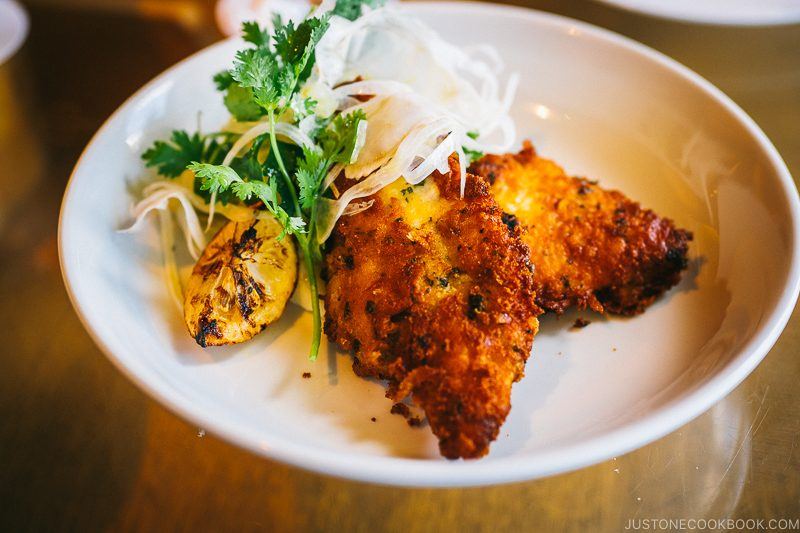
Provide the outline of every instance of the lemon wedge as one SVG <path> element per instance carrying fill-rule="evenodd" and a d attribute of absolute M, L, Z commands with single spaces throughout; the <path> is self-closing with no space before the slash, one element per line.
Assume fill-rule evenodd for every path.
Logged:
<path fill-rule="evenodd" d="M 255 218 L 244 222 L 231 221 L 222 228 L 208 245 L 194 267 L 186 287 L 184 306 L 184 319 L 191 335 L 201 347 L 240 343 L 250 339 L 280 317 L 294 289 L 297 280 L 298 258 L 292 237 L 277 238 L 283 232 L 279 222 L 271 218 Z"/>

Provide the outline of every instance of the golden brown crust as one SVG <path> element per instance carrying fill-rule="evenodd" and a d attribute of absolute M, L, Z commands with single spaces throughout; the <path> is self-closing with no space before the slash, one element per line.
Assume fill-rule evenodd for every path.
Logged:
<path fill-rule="evenodd" d="M 520 154 L 486 155 L 470 167 L 470 172 L 483 176 L 491 183 L 491 190 L 501 208 L 507 213 L 506 221 L 522 226 L 524 240 L 531 248 L 537 304 L 546 310 L 560 313 L 572 306 L 626 315 L 639 314 L 659 296 L 679 281 L 681 272 L 687 265 L 688 242 L 692 240 L 691 232 L 676 228 L 673 222 L 646 209 L 617 191 L 603 189 L 587 179 L 567 176 L 557 164 L 537 156 L 530 142 L 526 141 Z"/>
<path fill-rule="evenodd" d="M 432 429 L 439 439 L 441 453 L 448 458 L 484 456 L 509 411 L 511 384 L 520 378 L 538 325 L 528 250 L 516 229 L 510 229 L 502 222 L 502 214 L 481 178 L 468 176 L 464 198 L 460 198 L 458 165 L 452 160 L 450 174 L 430 176 L 423 186 L 411 187 L 400 181 L 375 194 L 375 203 L 368 211 L 340 219 L 329 242 L 325 276 L 327 280 L 325 332 L 332 340 L 353 353 L 355 373 L 389 381 L 387 396 L 398 402 L 410 394 L 426 414 Z"/>

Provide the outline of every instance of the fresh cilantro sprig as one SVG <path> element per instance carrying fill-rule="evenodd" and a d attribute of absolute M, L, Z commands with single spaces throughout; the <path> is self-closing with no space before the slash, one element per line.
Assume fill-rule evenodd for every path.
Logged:
<path fill-rule="evenodd" d="M 312 294 L 312 309 L 314 324 L 310 356 L 312 360 L 317 356 L 321 339 L 321 314 L 317 295 L 316 264 L 321 255 L 313 234 L 313 228 L 314 202 L 319 195 L 318 188 L 327 169 L 322 167 L 321 162 L 329 158 L 315 153 L 314 149 L 306 148 L 294 177 L 289 174 L 279 148 L 275 131 L 276 117 L 291 105 L 300 84 L 307 76 L 316 46 L 328 28 L 330 15 L 326 14 L 321 17 L 308 17 L 296 26 L 293 22 L 284 23 L 278 16 L 273 21 L 274 31 L 270 39 L 267 32 L 254 23 L 246 23 L 243 27 L 243 38 L 252 46 L 238 52 L 229 79 L 223 75 L 216 76 L 218 85 L 227 84 L 226 104 L 234 116 L 245 111 L 248 118 L 255 114 L 253 103 L 258 107 L 258 113 L 267 116 L 270 125 L 269 136 L 270 147 L 288 196 L 289 212 L 282 206 L 278 194 L 278 185 L 273 174 L 265 182 L 237 180 L 238 175 L 218 168 L 196 167 L 206 172 L 204 184 L 220 193 L 230 187 L 243 201 L 257 196 L 284 226 L 284 232 L 294 235 L 302 251 Z M 245 93 L 233 108 L 229 103 L 231 90 L 237 91 L 239 86 Z"/>
<path fill-rule="evenodd" d="M 315 232 L 318 201 L 325 192 L 323 188 L 325 177 L 333 165 L 350 163 L 354 158 L 360 126 L 366 117 L 363 111 L 359 110 L 352 113 L 335 117 L 318 136 L 318 147 L 304 147 L 302 154 L 296 161 L 296 168 L 290 182 L 292 196 L 296 194 L 296 203 L 292 213 L 283 208 L 278 190 L 278 177 L 274 171 L 264 176 L 264 180 L 245 180 L 231 167 L 198 163 L 193 163 L 189 167 L 202 181 L 202 189 L 219 194 L 231 191 L 243 202 L 258 198 L 283 226 L 285 234 L 293 235 L 302 251 L 312 294 L 312 310 L 314 325 L 310 355 L 312 361 L 317 357 L 321 336 L 321 313 L 317 293 L 316 266 L 322 257 Z"/>
<path fill-rule="evenodd" d="M 158 142 L 143 155 L 149 166 L 155 166 L 164 176 L 177 177 L 187 168 L 194 173 L 197 191 L 209 198 L 225 201 L 236 200 L 249 204 L 260 202 L 283 226 L 281 237 L 293 236 L 302 252 L 312 294 L 311 300 L 314 325 L 310 354 L 312 360 L 316 359 L 321 339 L 321 315 L 317 286 L 316 268 L 322 257 L 315 230 L 319 201 L 326 192 L 323 187 L 326 176 L 334 165 L 352 163 L 356 156 L 358 140 L 366 118 L 363 111 L 327 118 L 317 118 L 311 135 L 315 145 L 300 148 L 279 143 L 275 131 L 278 118 L 292 117 L 296 120 L 315 114 L 316 101 L 299 95 L 299 89 L 310 74 L 315 58 L 315 48 L 329 27 L 331 15 L 356 20 L 365 6 L 376 7 L 385 0 L 338 0 L 332 11 L 319 17 L 309 16 L 298 24 L 275 17 L 271 33 L 254 22 L 243 23 L 242 36 L 248 46 L 237 53 L 232 68 L 214 75 L 213 80 L 218 90 L 224 93 L 224 104 L 236 121 L 268 121 L 269 132 L 255 139 L 247 152 L 234 158 L 228 167 L 221 164 L 225 155 L 232 147 L 232 138 L 175 132 L 169 142 Z"/>
<path fill-rule="evenodd" d="M 225 93 L 224 103 L 231 113 L 238 121 L 251 121 L 286 107 L 298 86 L 308 77 L 315 47 L 329 26 L 330 13 L 319 17 L 308 17 L 296 26 L 292 20 L 285 24 L 278 15 L 273 20 L 274 31 L 272 35 L 254 22 L 244 22 L 242 32 L 243 39 L 251 46 L 238 52 L 232 69 L 218 73 L 214 78 L 217 88 Z"/>
<path fill-rule="evenodd" d="M 158 173 L 166 177 L 174 178 L 180 176 L 191 162 L 198 161 L 214 163 L 220 162 L 231 145 L 225 141 L 219 142 L 220 137 L 224 139 L 225 134 L 202 135 L 198 133 L 190 134 L 183 130 L 173 130 L 169 141 L 157 141 L 141 155 L 147 167 L 155 167 Z"/>
<path fill-rule="evenodd" d="M 259 26 L 259 24 L 254 21 L 245 21 L 242 25 L 242 36 L 245 41 L 260 47 L 268 47 L 270 42 L 270 36 L 269 32 Z"/>
<path fill-rule="evenodd" d="M 263 174 L 261 179 L 244 179 L 232 169 L 215 165 L 201 164 L 189 166 L 203 182 L 203 189 L 220 194 L 230 191 L 243 202 L 258 198 L 283 226 L 285 233 L 294 236 L 302 252 L 312 294 L 312 310 L 314 325 L 310 354 L 312 360 L 316 358 L 321 340 L 321 311 L 319 307 L 316 273 L 316 266 L 322 257 L 315 233 L 318 201 L 324 193 L 323 186 L 325 177 L 334 164 L 350 164 L 354 158 L 360 125 L 366 118 L 363 111 L 334 116 L 316 132 L 316 147 L 304 146 L 301 155 L 296 159 L 294 171 L 290 173 L 279 148 L 275 131 L 276 118 L 289 108 L 294 109 L 299 106 L 308 113 L 313 112 L 316 101 L 299 98 L 298 89 L 309 74 L 314 57 L 314 49 L 328 28 L 330 14 L 318 18 L 309 17 L 296 26 L 292 21 L 284 24 L 278 16 L 273 21 L 274 31 L 271 36 L 254 22 L 243 25 L 243 37 L 251 46 L 238 52 L 232 70 L 214 77 L 218 88 L 226 91 L 226 104 L 234 117 L 239 112 L 251 117 L 255 115 L 266 116 L 270 126 L 268 137 L 271 155 L 277 168 Z M 359 11 L 362 0 L 347 0 L 348 9 L 354 10 L 357 3 Z M 236 106 L 230 105 L 234 94 Z M 243 98 L 236 91 L 245 91 Z"/>
<path fill-rule="evenodd" d="M 304 232 L 306 223 L 301 217 L 291 217 L 281 206 L 275 180 L 263 181 L 244 181 L 235 170 L 228 166 L 194 162 L 187 167 L 202 181 L 201 189 L 213 193 L 220 194 L 230 190 L 240 201 L 245 202 L 255 198 L 261 201 L 267 209 L 280 222 L 284 229 L 277 240 L 281 240 L 287 233 L 296 235 Z"/>
<path fill-rule="evenodd" d="M 300 206 L 304 213 L 310 214 L 315 203 L 323 192 L 321 186 L 328 171 L 334 164 L 348 164 L 353 162 L 359 128 L 362 122 L 366 120 L 366 116 L 363 110 L 357 110 L 346 115 L 337 115 L 319 135 L 317 140 L 321 148 L 304 148 L 303 157 L 298 163 L 295 177 L 298 185 Z"/>

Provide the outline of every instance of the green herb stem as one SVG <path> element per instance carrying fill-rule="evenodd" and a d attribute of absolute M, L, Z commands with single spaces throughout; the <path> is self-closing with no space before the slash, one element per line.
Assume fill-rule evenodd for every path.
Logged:
<path fill-rule="evenodd" d="M 314 244 L 317 240 L 316 233 L 316 222 L 319 203 L 315 202 L 312 205 L 308 223 L 308 238 L 310 243 L 310 247 L 314 252 L 314 259 L 321 262 L 322 260 L 320 245 Z M 319 191 L 317 191 L 317 196 L 321 195 Z"/>
<path fill-rule="evenodd" d="M 270 138 L 271 148 L 273 152 L 280 171 L 285 181 L 286 188 L 289 192 L 295 212 L 295 216 L 302 217 L 302 214 L 294 185 L 286 170 L 283 160 L 277 145 L 277 141 L 275 133 L 275 128 L 274 111 L 269 109 L 268 114 L 270 125 Z"/>
<path fill-rule="evenodd" d="M 314 260 L 311 250 L 314 242 L 310 235 L 296 234 L 297 240 L 303 253 L 305 266 L 309 282 L 309 288 L 311 299 L 313 322 L 313 328 L 309 359 L 313 361 L 317 359 L 321 338 L 321 312 L 319 302 L 318 290 Z M 274 128 L 275 128 L 274 113 L 271 109 L 268 113 L 270 124 L 270 137 L 271 147 L 274 152 L 277 164 L 286 183 L 296 215 L 302 217 L 302 213 L 293 183 L 287 172 L 278 148 Z"/>
<path fill-rule="evenodd" d="M 332 165 L 351 163 L 358 139 L 359 123 L 367 118 L 362 110 L 338 116 L 326 122 L 314 134 L 317 147 L 302 146 L 290 177 L 276 138 L 276 119 L 292 102 L 315 60 L 314 49 L 328 28 L 330 15 L 326 14 L 319 18 L 308 17 L 297 26 L 276 19 L 272 34 L 252 21 L 243 24 L 243 37 L 251 46 L 238 52 L 232 68 L 213 77 L 217 88 L 225 93 L 224 103 L 235 119 L 241 121 L 260 120 L 266 113 L 269 121 L 269 141 L 276 168 L 258 159 L 262 140 L 252 146 L 247 156 L 237 157 L 226 166 L 218 161 L 230 148 L 237 134 L 222 131 L 206 135 L 175 130 L 169 140 L 158 141 L 142 155 L 148 166 L 156 168 L 160 174 L 172 178 L 178 177 L 187 168 L 195 173 L 195 187 L 210 201 L 220 193 L 226 193 L 226 198 L 246 204 L 256 198 L 277 218 L 284 230 L 278 238 L 293 234 L 303 255 L 304 267 L 308 275 L 313 317 L 313 330 L 309 359 L 316 360 L 320 348 L 322 327 L 316 268 L 323 260 L 315 229 L 323 195 L 322 184 Z M 378 6 L 382 0 L 336 0 L 334 14 L 353 20 L 360 16 L 363 6 Z M 307 111 L 313 110 L 313 100 L 307 97 L 303 102 Z M 281 179 L 286 187 L 278 187 Z"/>
<path fill-rule="evenodd" d="M 315 265 L 311 250 L 314 245 L 312 239 L 306 234 L 297 234 L 296 237 L 302 251 L 309 282 L 309 289 L 311 300 L 313 323 L 313 328 L 309 359 L 314 362 L 317 358 L 321 341 L 321 332 L 322 328 L 321 319 L 321 311 L 319 301 L 318 289 Z"/>

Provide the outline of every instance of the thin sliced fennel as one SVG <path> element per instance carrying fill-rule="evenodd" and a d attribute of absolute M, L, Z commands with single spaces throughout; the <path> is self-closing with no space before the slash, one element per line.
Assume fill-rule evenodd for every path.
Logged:
<path fill-rule="evenodd" d="M 464 152 L 506 152 L 515 141 L 515 128 L 509 114 L 518 81 L 513 73 L 501 84 L 502 60 L 493 48 L 481 44 L 460 48 L 442 39 L 435 31 L 392 6 L 373 9 L 365 7 L 361 17 L 351 20 L 331 14 L 328 28 L 314 49 L 315 60 L 309 77 L 303 81 L 283 112 L 263 116 L 260 120 L 245 122 L 230 121 L 223 129 L 233 143 L 226 146 L 222 165 L 229 166 L 260 138 L 270 136 L 272 142 L 262 143 L 264 152 L 275 149 L 274 137 L 312 152 L 322 150 L 317 140 L 318 132 L 338 116 L 361 110 L 367 118 L 359 124 L 350 160 L 331 164 L 322 174 L 321 191 L 306 234 L 294 235 L 321 245 L 329 236 L 339 218 L 367 211 L 375 201 L 368 197 L 400 178 L 411 184 L 421 183 L 431 172 L 449 172 L 449 159 L 454 153 L 459 163 L 462 195 L 468 162 Z M 273 215 L 242 204 L 218 202 L 216 190 L 211 192 L 210 201 L 196 194 L 189 183 L 191 176 L 184 176 L 178 181 L 156 181 L 144 190 L 144 197 L 132 210 L 135 221 L 127 231 L 138 229 L 149 212 L 158 211 L 162 224 L 162 235 L 177 222 L 192 256 L 197 258 L 203 250 L 215 213 L 233 221 Z M 318 295 L 298 296 L 298 292 L 309 286 L 308 273 L 303 272 L 293 299 L 307 309 Z M 173 296 L 177 271 L 174 255 L 165 253 Z M 325 0 L 311 15 L 318 17 L 334 8 L 335 0 Z M 204 228 L 197 213 L 209 215 Z M 313 107 L 303 105 L 312 100 Z"/>

